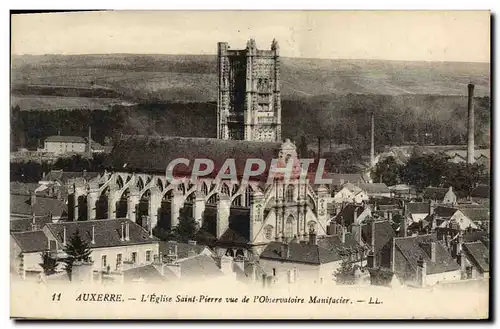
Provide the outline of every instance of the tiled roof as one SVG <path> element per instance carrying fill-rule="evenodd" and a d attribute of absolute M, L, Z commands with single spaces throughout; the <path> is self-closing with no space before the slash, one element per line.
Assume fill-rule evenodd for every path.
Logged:
<path fill-rule="evenodd" d="M 345 243 L 343 244 L 339 235 L 322 236 L 318 237 L 317 244 L 321 247 L 325 249 L 335 251 L 339 251 L 343 248 L 352 248 L 354 249 L 360 246 L 356 240 L 352 233 L 345 233 Z"/>
<path fill-rule="evenodd" d="M 482 243 L 479 241 L 475 242 L 463 243 L 464 250 L 470 257 L 475 264 L 475 265 L 479 267 L 482 272 L 489 272 L 489 265 L 490 261 L 489 252 L 488 248 Z"/>
<path fill-rule="evenodd" d="M 16 232 L 12 232 L 11 235 L 17 243 L 23 252 L 27 253 L 36 252 L 40 252 L 48 250 L 48 240 L 46 236 L 43 231 L 39 230 L 38 231 Z"/>
<path fill-rule="evenodd" d="M 392 226 L 390 222 L 386 220 L 380 221 L 375 221 L 375 253 L 379 253 L 387 244 L 391 242 L 392 238 L 396 235 Z M 372 227 L 372 221 L 363 225 L 362 226 L 362 237 L 366 244 L 371 245 Z"/>
<path fill-rule="evenodd" d="M 206 279 L 210 278 L 223 276 L 222 272 L 215 262 L 211 257 L 204 255 L 199 255 L 194 257 L 184 259 L 179 261 L 181 274 L 181 279 L 189 279 L 193 278 L 200 279 Z"/>
<path fill-rule="evenodd" d="M 490 209 L 485 207 L 459 207 L 460 211 L 466 216 L 470 219 L 474 221 L 489 221 L 491 217 L 490 213 Z"/>
<path fill-rule="evenodd" d="M 439 206 L 434 209 L 434 214 L 439 217 L 448 218 L 454 215 L 458 210 L 457 208 L 443 206 Z"/>
<path fill-rule="evenodd" d="M 154 265 L 146 265 L 144 266 L 136 267 L 124 270 L 123 273 L 125 282 L 130 282 L 130 281 L 142 279 L 148 282 L 162 282 L 166 280 L 157 269 Z"/>
<path fill-rule="evenodd" d="M 303 243 L 292 243 L 288 244 L 289 252 L 289 257 L 281 254 L 282 247 L 283 243 L 279 242 L 270 242 L 261 254 L 260 259 L 278 260 L 276 261 L 292 262 L 310 264 L 318 265 L 337 261 L 341 260 L 340 255 L 336 252 L 324 248 L 318 245 Z"/>
<path fill-rule="evenodd" d="M 36 202 L 32 207 L 31 202 L 31 197 L 26 195 L 15 195 L 11 194 L 10 199 L 10 214 L 32 215 L 33 213 L 37 216 L 40 216 L 52 214 L 55 217 L 67 217 L 67 206 L 64 201 L 59 200 L 55 198 L 36 196 Z"/>
<path fill-rule="evenodd" d="M 390 193 L 390 189 L 388 188 L 386 184 L 382 183 L 370 183 L 368 184 L 357 184 L 358 187 L 364 191 L 369 194 L 372 193 Z"/>
<path fill-rule="evenodd" d="M 184 158 L 190 160 L 190 166 L 195 158 L 204 158 L 212 160 L 214 164 L 213 176 L 216 175 L 226 160 L 230 158 L 235 159 L 237 174 L 242 176 L 247 158 L 254 158 L 263 159 L 266 163 L 266 168 L 269 168 L 272 159 L 277 158 L 282 143 L 270 142 L 255 142 L 239 140 L 224 140 L 212 138 L 170 137 L 135 136 L 123 136 L 116 144 L 107 160 L 106 166 L 113 169 L 128 170 L 135 170 L 165 173 L 167 167 L 173 159 Z M 181 164 L 174 167 L 174 175 L 189 175 L 192 169 Z M 262 177 L 268 178 L 263 173 Z"/>
<path fill-rule="evenodd" d="M 175 250 L 175 246 L 177 246 L 177 255 L 178 259 L 190 257 L 190 251 L 197 255 L 201 253 L 204 249 L 209 247 L 204 245 L 200 245 L 196 244 L 196 245 L 185 243 L 175 242 L 171 241 L 167 242 L 163 241 L 160 241 L 159 246 L 159 252 L 165 255 L 169 254 L 169 251 L 172 252 Z"/>
<path fill-rule="evenodd" d="M 411 202 L 406 204 L 407 206 L 407 210 L 409 214 L 429 214 L 429 203 L 425 202 Z"/>
<path fill-rule="evenodd" d="M 85 144 L 86 142 L 87 141 L 83 138 L 78 136 L 62 136 L 56 135 L 54 136 L 50 136 L 45 139 L 45 142 L 52 142 L 71 143 L 81 143 Z"/>
<path fill-rule="evenodd" d="M 62 243 L 64 227 L 66 230 L 66 236 L 68 240 L 78 228 L 81 239 L 87 242 L 91 248 L 95 248 L 143 244 L 155 243 L 159 241 L 157 238 L 149 236 L 148 232 L 139 225 L 127 219 L 107 219 L 105 220 L 97 220 L 72 222 L 47 223 L 46 225 L 60 243 Z M 121 224 L 129 223 L 129 229 L 130 239 L 121 241 Z M 92 235 L 92 227 L 94 227 L 95 243 L 91 245 Z M 126 232 L 126 225 L 123 230 Z"/>
<path fill-rule="evenodd" d="M 423 235 L 401 238 L 396 238 L 395 241 L 396 248 L 398 248 L 405 257 L 405 261 L 409 263 L 415 272 L 417 268 L 417 261 L 421 258 L 425 260 L 427 265 L 427 274 L 434 274 L 458 270 L 461 268 L 452 257 L 442 244 L 437 241 L 436 235 L 430 235 Z M 436 243 L 436 258 L 433 263 L 425 250 L 423 250 L 421 244 L 427 242 L 432 242 L 432 241 Z"/>
<path fill-rule="evenodd" d="M 347 189 L 355 194 L 356 194 L 362 191 L 358 186 L 353 184 L 354 183 L 346 183 L 341 187 Z"/>
<path fill-rule="evenodd" d="M 14 182 L 10 182 L 10 194 L 31 195 L 40 185 L 36 183 L 30 183 Z"/>
<path fill-rule="evenodd" d="M 440 200 L 444 199 L 445 195 L 448 191 L 450 189 L 446 188 L 428 187 L 427 187 L 424 192 L 423 197 L 426 199 L 433 199 Z"/>
<path fill-rule="evenodd" d="M 11 218 L 10 221 L 10 231 L 13 232 L 17 232 L 32 231 L 33 219 L 32 217 L 24 217 L 22 218 Z M 39 217 L 35 217 L 35 225 L 40 229 L 46 224 L 52 222 L 52 219 L 48 216 L 37 216 Z"/>

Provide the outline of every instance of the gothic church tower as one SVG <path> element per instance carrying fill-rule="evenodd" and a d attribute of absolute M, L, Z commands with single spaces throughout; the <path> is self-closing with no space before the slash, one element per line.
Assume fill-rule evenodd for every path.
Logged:
<path fill-rule="evenodd" d="M 280 86 L 280 71 L 279 48 L 277 41 L 273 40 L 270 50 L 258 50 L 254 40 L 250 39 L 245 50 L 230 50 L 228 43 L 218 42 L 218 88 L 217 111 L 217 138 L 226 139 L 281 142 L 281 109 Z"/>

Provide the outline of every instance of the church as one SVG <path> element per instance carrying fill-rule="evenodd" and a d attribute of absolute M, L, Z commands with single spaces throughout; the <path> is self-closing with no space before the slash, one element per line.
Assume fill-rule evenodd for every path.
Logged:
<path fill-rule="evenodd" d="M 123 136 L 115 144 L 106 164 L 105 172 L 90 180 L 76 179 L 69 184 L 69 217 L 73 220 L 82 220 L 127 218 L 141 225 L 151 232 L 157 226 L 167 230 L 176 226 L 182 213 L 190 216 L 217 240 L 217 244 L 224 247 L 228 255 L 257 256 L 271 241 L 308 241 L 310 231 L 320 236 L 326 234 L 329 221 L 327 206 L 330 199 L 330 192 L 325 186 L 311 183 L 306 176 L 288 181 L 281 179 L 267 180 L 266 171 L 262 176 L 252 177 L 247 181 L 230 179 L 219 179 L 214 175 L 209 174 L 192 181 L 189 168 L 176 165 L 175 180 L 165 173 L 172 160 L 183 158 L 192 162 L 196 159 L 210 159 L 214 164 L 214 174 L 228 158 L 234 158 L 238 178 L 242 177 L 246 159 L 260 159 L 264 161 L 268 170 L 273 159 L 299 161 L 296 146 L 291 140 L 279 141 L 281 130 L 280 123 L 281 107 L 274 102 L 279 99 L 279 76 L 276 72 L 277 65 L 270 70 L 241 69 L 236 73 L 220 72 L 218 107 L 219 133 L 218 138 Z M 237 92 L 221 88 L 222 80 L 235 76 L 246 81 L 246 86 L 253 86 L 255 81 L 274 84 L 269 95 L 268 103 L 254 103 L 247 97 L 254 95 L 254 88 L 244 89 L 246 101 L 238 105 L 238 97 L 232 97 Z M 268 51 L 261 52 L 256 49 L 255 41 L 250 40 L 245 51 L 232 51 L 231 55 L 247 57 L 250 52 L 252 59 L 244 63 L 256 67 L 261 55 L 267 60 L 270 55 Z M 219 57 L 223 56 L 228 62 L 228 46 L 224 44 L 225 52 L 221 54 L 221 43 L 219 43 Z M 272 47 L 273 56 L 277 55 L 278 43 L 273 40 Z M 259 120 L 265 112 L 272 120 Z M 263 130 L 271 133 L 262 138 Z M 219 67 L 219 71 L 228 69 L 224 65 Z M 241 111 L 241 115 L 234 115 L 234 110 Z M 231 124 L 227 121 L 232 115 L 234 120 Z M 230 86 L 242 86 L 231 82 Z M 268 111 L 270 103 L 273 112 Z"/>

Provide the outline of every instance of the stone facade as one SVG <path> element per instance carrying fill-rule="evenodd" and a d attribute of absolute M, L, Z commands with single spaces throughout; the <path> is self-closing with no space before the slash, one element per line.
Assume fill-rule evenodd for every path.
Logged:
<path fill-rule="evenodd" d="M 277 42 L 273 40 L 270 50 L 258 50 L 254 40 L 250 39 L 245 50 L 230 50 L 228 44 L 224 42 L 218 42 L 218 84 L 217 117 L 218 121 L 217 132 L 219 139 L 235 139 L 257 141 L 281 141 L 281 109 L 280 86 L 280 70 L 279 47 Z"/>

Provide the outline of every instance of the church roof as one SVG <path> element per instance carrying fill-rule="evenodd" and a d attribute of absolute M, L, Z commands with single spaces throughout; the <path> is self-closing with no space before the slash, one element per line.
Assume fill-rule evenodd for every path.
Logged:
<path fill-rule="evenodd" d="M 106 162 L 106 167 L 114 170 L 164 173 L 172 160 L 182 158 L 189 159 L 190 167 L 180 164 L 175 167 L 174 175 L 185 176 L 191 173 L 191 167 L 194 159 L 211 159 L 214 163 L 213 177 L 217 174 L 227 158 L 235 159 L 236 168 L 238 175 L 243 175 L 246 160 L 252 158 L 265 160 L 268 169 L 272 159 L 278 158 L 281 143 L 273 142 L 259 142 L 239 140 L 224 140 L 212 138 L 170 137 L 159 137 L 136 135 L 138 136 L 123 136 L 116 144 Z"/>

